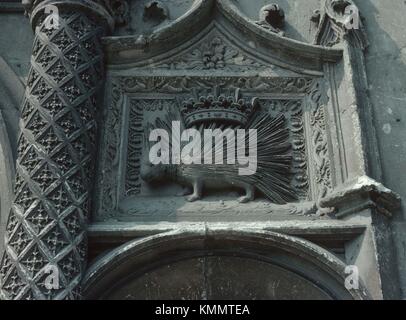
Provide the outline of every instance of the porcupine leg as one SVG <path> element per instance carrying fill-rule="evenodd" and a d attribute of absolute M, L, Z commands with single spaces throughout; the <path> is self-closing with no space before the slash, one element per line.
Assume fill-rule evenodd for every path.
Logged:
<path fill-rule="evenodd" d="M 189 186 L 183 186 L 181 191 L 175 195 L 180 196 L 184 196 L 191 195 L 193 193 L 193 189 Z"/>
<path fill-rule="evenodd" d="M 246 195 L 239 198 L 238 199 L 239 202 L 242 203 L 246 203 L 254 200 L 255 196 L 255 190 L 254 186 L 248 184 L 244 184 L 246 185 L 243 185 L 244 189 L 245 189 Z"/>
<path fill-rule="evenodd" d="M 190 202 L 193 202 L 202 198 L 203 183 L 202 180 L 198 179 L 196 179 L 193 183 L 193 194 L 186 199 Z"/>

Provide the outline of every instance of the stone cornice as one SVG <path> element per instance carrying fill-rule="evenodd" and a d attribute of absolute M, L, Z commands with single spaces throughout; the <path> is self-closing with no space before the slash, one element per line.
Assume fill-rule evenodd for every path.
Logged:
<path fill-rule="evenodd" d="M 388 217 L 392 216 L 395 210 L 399 209 L 401 204 L 401 200 L 400 196 L 369 177 L 363 176 L 348 182 L 339 187 L 318 202 L 322 208 L 335 208 L 335 217 L 340 218 L 353 214 L 358 213 L 363 210 L 368 209 L 374 209 L 378 212 Z"/>
<path fill-rule="evenodd" d="M 130 64 L 144 60 L 148 61 L 153 57 L 166 53 L 177 48 L 182 44 L 194 38 L 196 34 L 206 29 L 213 23 L 225 24 L 232 27 L 235 31 L 250 35 L 257 40 L 268 52 L 271 47 L 277 53 L 277 58 L 281 61 L 290 60 L 293 55 L 298 61 L 300 57 L 313 66 L 308 68 L 302 62 L 296 69 L 320 69 L 321 64 L 327 62 L 336 62 L 342 59 L 343 53 L 341 49 L 313 45 L 288 38 L 264 28 L 245 15 L 230 0 L 197 0 L 192 8 L 179 18 L 162 27 L 155 30 L 150 34 L 141 34 L 126 36 L 105 37 L 103 41 L 107 55 L 112 57 L 112 64 Z"/>

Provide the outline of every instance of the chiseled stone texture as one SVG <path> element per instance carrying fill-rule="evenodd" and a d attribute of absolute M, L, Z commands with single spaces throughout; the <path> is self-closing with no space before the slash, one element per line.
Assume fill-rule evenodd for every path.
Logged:
<path fill-rule="evenodd" d="M 383 1 L 379 0 L 354 0 L 359 7 L 364 18 L 370 45 L 366 54 L 366 63 L 369 86 L 369 95 L 373 108 L 374 122 L 378 143 L 378 147 L 381 164 L 376 161 L 378 155 L 370 154 L 371 163 L 375 178 L 380 181 L 387 187 L 401 195 L 402 199 L 406 199 L 406 182 L 404 178 L 406 170 L 406 107 L 406 40 L 404 12 L 406 12 L 406 2 L 402 0 Z M 21 13 L 7 13 L 0 10 L 0 54 L 19 77 L 26 78 L 27 76 L 33 36 L 28 20 Z M 238 0 L 238 4 L 245 13 L 251 18 L 255 18 L 260 7 L 265 4 L 277 3 L 285 10 L 287 23 L 286 30 L 286 36 L 302 41 L 311 42 L 316 30 L 314 25 L 309 21 L 312 11 L 321 7 L 322 0 Z M 403 298 L 406 298 L 406 207 L 404 201 L 402 211 L 395 215 L 392 221 L 392 228 L 398 261 L 394 262 L 399 267 L 400 284 L 403 290 Z M 178 8 L 179 14 L 183 13 L 183 8 L 190 0 L 175 0 L 179 4 Z M 121 29 L 120 34 L 125 32 Z"/>
<path fill-rule="evenodd" d="M 374 114 L 374 124 L 377 135 L 382 171 L 382 176 L 376 171 L 377 179 L 382 181 L 384 185 L 401 195 L 402 199 L 406 199 L 406 181 L 405 177 L 406 169 L 406 44 L 406 21 L 403 16 L 406 11 L 406 2 L 402 0 L 383 1 L 379 0 L 356 0 L 364 18 L 370 44 L 366 54 L 366 65 L 369 84 L 369 95 L 372 103 Z M 397 249 L 398 259 L 397 263 L 403 291 L 403 298 L 406 298 L 406 225 L 405 221 L 406 215 L 405 201 L 402 202 L 403 210 L 395 215 L 392 222 L 395 245 Z M 375 155 L 370 155 L 373 164 Z"/>

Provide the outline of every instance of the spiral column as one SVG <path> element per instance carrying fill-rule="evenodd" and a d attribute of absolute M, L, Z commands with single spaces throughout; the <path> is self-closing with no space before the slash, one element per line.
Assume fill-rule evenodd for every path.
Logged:
<path fill-rule="evenodd" d="M 5 239 L 5 248 L 0 267 L 0 294 L 2 299 L 79 299 L 81 278 L 86 267 L 87 244 L 86 229 L 91 205 L 90 201 L 94 172 L 98 100 L 104 77 L 104 62 L 100 38 L 108 29 L 110 17 L 102 2 L 88 1 L 34 1 L 29 9 L 35 35 L 25 97 L 21 112 L 21 133 L 18 144 L 18 154 L 15 183 L 15 196 L 9 217 Z M 53 6 L 47 11 L 46 6 Z M 57 13 L 51 10 L 56 7 Z"/>

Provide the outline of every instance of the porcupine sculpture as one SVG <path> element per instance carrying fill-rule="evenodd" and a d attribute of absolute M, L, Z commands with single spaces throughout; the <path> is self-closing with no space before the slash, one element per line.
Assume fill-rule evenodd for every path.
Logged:
<path fill-rule="evenodd" d="M 246 146 L 236 144 L 236 155 L 240 148 L 245 148 L 249 143 L 249 129 L 257 129 L 257 168 L 255 173 L 251 175 L 239 175 L 239 164 L 227 164 L 226 152 L 223 153 L 224 160 L 222 164 L 205 164 L 203 160 L 198 164 L 160 164 L 154 165 L 146 159 L 142 161 L 140 175 L 145 182 L 171 181 L 188 188 L 192 192 L 186 199 L 191 202 L 202 199 L 204 188 L 235 187 L 245 190 L 245 195 L 237 199 L 241 203 L 246 203 L 254 200 L 258 191 L 273 203 L 282 204 L 296 200 L 297 198 L 291 185 L 292 175 L 292 146 L 289 140 L 289 129 L 287 128 L 285 116 L 282 114 L 273 118 L 268 112 L 259 110 L 259 100 L 255 98 L 249 103 L 239 97 L 240 93 L 237 89 L 234 97 L 230 97 L 211 95 L 197 99 L 192 98 L 183 102 L 180 112 L 173 110 L 169 111 L 166 117 L 156 119 L 154 123 L 149 123 L 144 136 L 144 148 L 148 149 L 145 155 L 152 146 L 148 139 L 150 131 L 158 128 L 166 130 L 172 138 L 164 142 L 171 146 L 175 143 L 185 146 L 188 142 L 177 141 L 173 141 L 172 128 L 172 121 L 180 121 L 181 130 L 192 128 L 203 138 L 205 129 L 235 130 L 245 129 L 245 140 Z M 223 141 L 214 140 L 209 156 L 215 158 L 218 151 L 223 149 Z M 202 160 L 208 153 L 199 139 L 192 139 L 200 144 Z M 220 149 L 216 147 L 216 143 L 221 143 Z"/>

